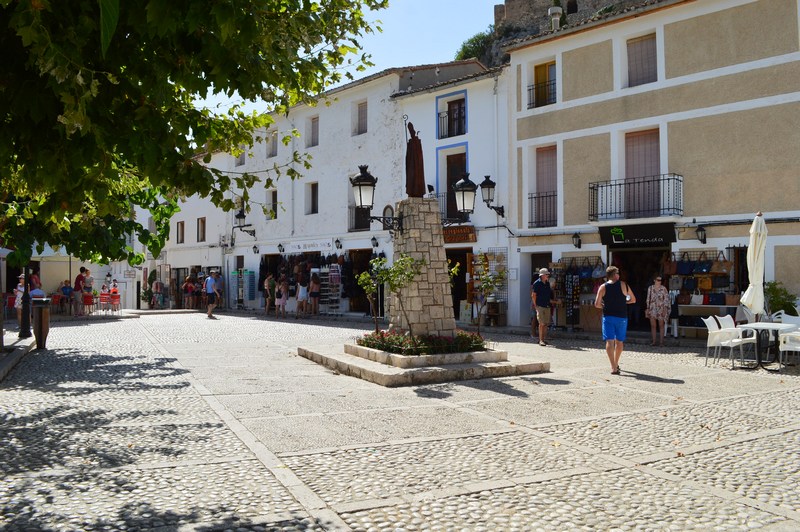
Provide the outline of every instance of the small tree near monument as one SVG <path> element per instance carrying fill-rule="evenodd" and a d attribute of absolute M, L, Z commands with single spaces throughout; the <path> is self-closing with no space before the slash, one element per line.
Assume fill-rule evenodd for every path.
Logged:
<path fill-rule="evenodd" d="M 490 269 L 489 260 L 487 254 L 481 254 L 475 264 L 473 269 L 474 291 L 475 295 L 479 296 L 478 301 L 479 301 L 477 327 L 477 332 L 480 337 L 480 323 L 483 310 L 486 305 L 488 297 L 495 293 L 505 282 L 506 276 L 505 270 L 501 270 L 494 272 Z"/>

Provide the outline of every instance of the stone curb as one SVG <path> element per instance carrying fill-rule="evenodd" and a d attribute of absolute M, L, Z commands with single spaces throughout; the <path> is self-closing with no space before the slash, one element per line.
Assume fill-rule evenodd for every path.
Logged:
<path fill-rule="evenodd" d="M 31 338 L 19 339 L 10 344 L 4 344 L 6 348 L 9 347 L 14 347 L 13 351 L 7 354 L 0 359 L 0 382 L 2 382 L 15 366 L 21 361 L 23 357 L 35 347 L 35 337 L 31 336 Z"/>

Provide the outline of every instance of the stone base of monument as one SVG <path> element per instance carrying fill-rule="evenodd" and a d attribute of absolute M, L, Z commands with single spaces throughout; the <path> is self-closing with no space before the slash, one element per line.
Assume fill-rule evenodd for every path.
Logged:
<path fill-rule="evenodd" d="M 344 348 L 344 353 L 335 351 L 334 346 L 327 350 L 317 347 L 315 351 L 299 347 L 298 354 L 341 374 L 360 378 L 387 387 L 407 386 L 496 377 L 503 377 L 548 372 L 551 365 L 547 362 L 534 362 L 522 357 L 511 357 L 507 352 L 491 350 L 477 352 L 411 356 L 395 354 L 347 343 Z"/>

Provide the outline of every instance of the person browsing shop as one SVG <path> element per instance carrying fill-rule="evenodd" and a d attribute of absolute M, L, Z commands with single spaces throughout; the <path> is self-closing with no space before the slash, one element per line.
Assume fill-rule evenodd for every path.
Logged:
<path fill-rule="evenodd" d="M 550 284 L 550 271 L 546 268 L 539 269 L 539 278 L 531 285 L 531 297 L 533 306 L 539 326 L 539 345 L 544 346 L 548 345 L 546 339 L 547 329 L 551 321 L 551 303 L 558 303 L 558 300 L 553 299 L 553 291 Z"/>
<path fill-rule="evenodd" d="M 598 290 L 594 307 L 601 309 L 603 314 L 602 321 L 602 332 L 603 338 L 606 343 L 606 350 L 611 366 L 611 375 L 620 375 L 619 361 L 623 351 L 626 338 L 628 320 L 627 306 L 636 303 L 636 297 L 628 285 L 620 279 L 619 268 L 610 265 L 606 270 L 607 274 L 607 280 Z"/>

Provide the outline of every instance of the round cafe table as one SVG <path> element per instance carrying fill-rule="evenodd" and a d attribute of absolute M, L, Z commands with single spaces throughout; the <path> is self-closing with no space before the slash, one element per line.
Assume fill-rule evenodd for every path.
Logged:
<path fill-rule="evenodd" d="M 768 361 L 764 355 L 769 355 L 769 346 L 770 334 L 774 338 L 776 346 L 779 340 L 780 333 L 790 332 L 798 329 L 798 325 L 794 324 L 765 322 L 756 322 L 754 323 L 749 323 L 737 326 L 740 328 L 753 330 L 756 336 L 756 365 L 751 367 L 743 367 L 746 369 L 754 369 L 761 367 L 769 371 L 780 371 L 780 366 L 776 369 L 768 368 L 763 365 L 766 363 L 771 363 L 775 360 Z"/>

